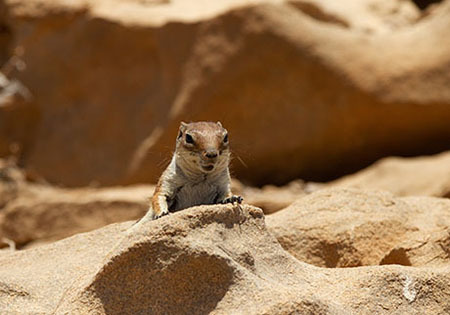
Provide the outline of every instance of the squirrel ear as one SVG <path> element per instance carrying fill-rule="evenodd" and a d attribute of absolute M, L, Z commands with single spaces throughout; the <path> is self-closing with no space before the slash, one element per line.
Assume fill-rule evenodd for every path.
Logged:
<path fill-rule="evenodd" d="M 223 127 L 220 121 L 217 121 L 217 124 L 221 127 Z"/>
<path fill-rule="evenodd" d="M 179 132 L 177 138 L 181 138 L 183 133 L 186 129 L 187 125 L 187 123 L 183 122 L 180 123 Z"/>
<path fill-rule="evenodd" d="M 182 121 L 180 124 L 179 130 L 184 132 L 186 129 L 188 124 Z"/>

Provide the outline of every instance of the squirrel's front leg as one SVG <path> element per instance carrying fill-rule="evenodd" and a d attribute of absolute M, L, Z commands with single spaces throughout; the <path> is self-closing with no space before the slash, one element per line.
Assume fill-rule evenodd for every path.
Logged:
<path fill-rule="evenodd" d="M 149 208 L 146 214 L 139 222 L 139 223 L 143 223 L 149 221 L 157 219 L 165 215 L 169 214 L 167 199 L 166 195 L 157 187 L 151 199 L 151 203 Z"/>
<path fill-rule="evenodd" d="M 161 190 L 157 187 L 154 194 L 151 199 L 151 203 L 147 212 L 144 217 L 143 217 L 132 226 L 129 230 L 129 232 L 133 232 L 146 222 L 154 220 L 159 218 L 169 213 L 168 208 L 167 200 L 165 195 L 161 193 Z"/>
<path fill-rule="evenodd" d="M 154 194 L 151 201 L 152 205 L 152 220 L 158 219 L 159 218 L 165 215 L 169 214 L 167 198 L 165 195 L 157 190 Z"/>

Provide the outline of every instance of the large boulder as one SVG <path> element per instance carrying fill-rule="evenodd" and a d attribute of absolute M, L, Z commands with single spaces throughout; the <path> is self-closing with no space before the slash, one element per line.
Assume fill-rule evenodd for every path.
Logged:
<path fill-rule="evenodd" d="M 301 198 L 287 208 L 268 216 L 266 220 L 268 228 L 278 240 L 283 247 L 298 259 L 322 267 L 348 267 L 387 264 L 398 264 L 410 266 L 425 266 L 448 265 L 450 261 L 448 246 L 450 241 L 450 200 L 443 198 L 421 197 L 396 197 L 389 192 L 362 190 L 351 188 L 335 188 L 333 189 L 323 189 Z"/>
<path fill-rule="evenodd" d="M 411 3 L 403 1 L 346 1 L 336 5 L 326 1 L 278 1 L 218 2 L 207 6 L 186 1 L 77 1 L 7 0 L 16 45 L 23 47 L 26 70 L 16 74 L 36 97 L 42 116 L 33 145 L 26 157 L 25 165 L 52 182 L 75 186 L 91 183 L 114 184 L 156 181 L 171 153 L 180 120 L 220 120 L 229 129 L 236 158 L 233 167 L 235 175 L 249 184 L 279 184 L 295 178 L 326 179 L 361 167 L 384 155 L 424 153 L 448 147 L 450 113 L 449 54 L 450 1 L 445 1 L 425 16 Z"/>
<path fill-rule="evenodd" d="M 195 207 L 146 224 L 133 234 L 126 232 L 132 223 L 115 224 L 92 232 L 78 235 L 52 244 L 14 253 L 0 253 L 0 287 L 0 313 L 104 314 L 172 313 L 181 314 L 206 313 L 223 314 L 284 314 L 297 312 L 308 314 L 393 314 L 447 313 L 450 308 L 450 270 L 448 265 L 434 268 L 415 268 L 399 266 L 388 266 L 341 269 L 322 269 L 300 262 L 284 250 L 267 230 L 261 210 L 250 206 L 219 205 Z"/>

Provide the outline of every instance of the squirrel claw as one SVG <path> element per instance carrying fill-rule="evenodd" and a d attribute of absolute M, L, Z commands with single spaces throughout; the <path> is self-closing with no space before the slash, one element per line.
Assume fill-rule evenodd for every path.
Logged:
<path fill-rule="evenodd" d="M 155 220 L 160 218 L 164 216 L 169 214 L 169 212 L 162 212 L 156 215 L 156 213 L 153 218 Z"/>
<path fill-rule="evenodd" d="M 222 204 L 233 203 L 233 205 L 236 201 L 238 204 L 241 204 L 243 200 L 244 199 L 240 196 L 232 195 L 234 196 L 229 197 L 225 199 L 221 202 Z"/>

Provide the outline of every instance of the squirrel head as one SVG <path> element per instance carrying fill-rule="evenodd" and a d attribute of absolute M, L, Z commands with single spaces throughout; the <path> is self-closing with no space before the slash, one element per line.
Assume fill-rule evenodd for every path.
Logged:
<path fill-rule="evenodd" d="M 177 164 L 184 169 L 193 172 L 210 173 L 223 170 L 228 167 L 230 154 L 229 147 L 228 131 L 224 128 L 220 122 L 199 122 L 187 123 L 181 122 L 176 143 L 176 152 Z"/>

